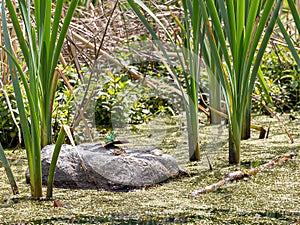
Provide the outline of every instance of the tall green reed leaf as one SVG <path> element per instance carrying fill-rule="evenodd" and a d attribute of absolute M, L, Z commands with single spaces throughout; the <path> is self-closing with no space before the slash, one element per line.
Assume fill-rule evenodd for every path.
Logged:
<path fill-rule="evenodd" d="M 73 138 L 72 140 L 71 132 L 69 127 L 65 125 L 64 124 L 61 128 L 59 133 L 58 136 L 53 153 L 52 159 L 50 164 L 48 178 L 47 185 L 47 189 L 46 198 L 49 199 L 53 197 L 53 188 L 54 174 L 57 162 L 62 145 L 64 142 L 66 134 L 67 134 L 72 143 L 74 143 Z"/>
<path fill-rule="evenodd" d="M 285 28 L 283 23 L 279 17 L 277 21 L 280 29 L 280 30 L 282 33 L 294 58 L 296 62 L 299 69 L 300 69 L 300 58 L 298 52 L 295 47 L 293 42 L 290 36 L 287 32 Z M 289 7 L 291 10 L 292 15 L 295 23 L 296 29 L 297 27 L 298 34 L 300 34 L 300 19 L 299 12 L 297 9 L 295 2 L 292 0 L 287 0 Z"/>
<path fill-rule="evenodd" d="M 66 36 L 71 19 L 77 6 L 78 0 L 71 0 L 66 14 L 60 29 L 60 22 L 62 18 L 63 0 L 56 0 L 54 16 L 52 21 L 52 1 L 48 0 L 44 1 L 40 0 L 34 0 L 34 2 L 23 0 L 18 1 L 21 15 L 19 19 L 13 3 L 11 0 L 2 1 L 2 17 L 3 31 L 5 43 L 5 50 L 9 57 L 9 64 L 19 112 L 21 120 L 21 125 L 28 161 L 30 175 L 31 191 L 33 197 L 42 197 L 41 168 L 41 148 L 46 145 L 52 143 L 52 108 L 58 77 L 55 71 L 64 40 Z M 12 50 L 10 37 L 8 31 L 5 10 L 5 2 L 9 13 L 28 71 L 25 75 L 22 70 L 19 62 L 16 58 Z M 21 86 L 23 84 L 29 104 L 30 118 L 28 118 L 25 112 L 23 96 L 21 92 Z M 21 27 L 21 23 L 24 24 L 24 33 Z"/>
<path fill-rule="evenodd" d="M 6 173 L 11 186 L 11 188 L 13 192 L 13 194 L 19 194 L 19 191 L 15 180 L 13 174 L 11 170 L 11 168 L 7 159 L 3 148 L 0 142 L 0 161 L 2 162 L 2 166 L 4 167 Z"/>
<path fill-rule="evenodd" d="M 11 73 L 12 71 L 12 76 L 11 76 L 14 88 L 14 90 L 16 97 L 17 105 L 20 117 L 20 123 L 23 135 L 24 143 L 27 155 L 29 168 L 30 173 L 34 174 L 33 169 L 34 168 L 33 161 L 33 152 L 31 142 L 29 123 L 28 122 L 23 100 L 20 86 L 18 77 L 17 76 L 17 67 L 22 73 L 22 70 L 16 59 L 13 57 L 8 57 L 8 60 Z M 5 51 L 12 56 L 13 52 L 8 31 L 7 21 L 5 12 L 4 1 L 2 1 L 2 23 L 3 35 L 6 48 Z M 26 92 L 28 92 L 28 86 L 25 78 L 25 82 L 26 88 L 27 86 Z M 0 47 L 3 48 L 3 46 Z"/>

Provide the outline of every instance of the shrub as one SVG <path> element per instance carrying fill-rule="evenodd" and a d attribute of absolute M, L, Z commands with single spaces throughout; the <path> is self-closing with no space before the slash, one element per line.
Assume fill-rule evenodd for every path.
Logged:
<path fill-rule="evenodd" d="M 273 105 L 268 104 L 265 100 L 261 88 L 257 85 L 254 93 L 255 97 L 258 101 L 254 102 L 253 107 L 254 110 L 259 111 L 266 113 L 266 112 L 262 104 L 267 104 L 275 110 L 279 112 L 285 112 L 296 111 L 300 109 L 300 81 L 299 70 L 295 61 L 289 50 L 286 47 L 278 46 L 276 48 L 268 49 L 264 57 L 261 65 L 261 69 L 264 75 L 266 82 L 268 86 L 271 97 L 273 101 Z"/>
<path fill-rule="evenodd" d="M 1 119 L 0 126 L 0 143 L 2 143 L 3 147 L 6 148 L 11 148 L 15 147 L 18 143 L 18 130 L 16 125 L 13 120 L 11 113 L 9 109 L 8 104 L 2 90 L 0 90 L 0 115 Z M 18 122 L 19 120 L 17 108 L 15 97 L 12 85 L 6 85 L 6 91 L 8 96 L 16 118 Z"/>

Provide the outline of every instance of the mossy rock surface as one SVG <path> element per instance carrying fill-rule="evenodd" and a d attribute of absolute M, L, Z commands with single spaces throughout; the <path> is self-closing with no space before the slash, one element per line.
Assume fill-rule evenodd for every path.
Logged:
<path fill-rule="evenodd" d="M 124 150 L 116 147 L 108 148 L 103 147 L 102 144 L 84 144 L 74 147 L 67 145 L 63 145 L 59 157 L 55 173 L 54 184 L 57 187 L 72 188 L 94 189 L 117 190 L 124 190 L 147 186 L 160 183 L 180 174 L 182 170 L 179 167 L 175 159 L 170 155 L 162 153 L 160 150 L 153 148 L 137 150 L 129 149 Z M 43 184 L 47 183 L 48 172 L 54 148 L 54 145 L 49 145 L 42 149 Z"/>

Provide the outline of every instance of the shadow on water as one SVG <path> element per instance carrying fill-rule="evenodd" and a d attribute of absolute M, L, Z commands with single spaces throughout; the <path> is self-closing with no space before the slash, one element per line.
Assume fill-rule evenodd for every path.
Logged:
<path fill-rule="evenodd" d="M 212 222 L 221 218 L 217 215 L 224 213 L 230 213 L 226 210 L 213 210 L 209 212 L 212 217 L 209 218 L 197 215 L 191 215 L 184 217 L 169 217 L 158 219 L 144 219 L 146 220 L 139 219 L 135 219 L 129 218 L 125 216 L 112 216 L 108 217 L 86 216 L 74 217 L 72 216 L 60 217 L 38 220 L 31 221 L 31 223 L 36 224 L 58 224 L 62 223 L 73 224 L 102 224 L 125 225 L 153 225 L 176 224 L 184 224 L 192 222 L 196 222 L 200 220 L 207 219 Z M 282 213 L 278 212 L 258 212 L 256 213 L 241 213 L 239 218 L 234 219 L 230 222 L 239 224 L 246 218 L 251 219 L 266 218 L 275 219 L 279 221 L 283 221 L 291 223 L 295 221 L 295 217 L 300 216 L 300 213 L 290 212 L 286 212 Z"/>
<path fill-rule="evenodd" d="M 106 223 L 104 224 L 125 225 L 152 225 L 171 224 L 182 224 L 187 222 L 187 218 L 166 218 L 159 220 L 160 219 L 154 220 L 148 220 L 132 219 L 124 217 L 123 218 L 119 217 L 103 217 L 87 216 L 75 217 L 69 216 L 71 217 L 62 217 L 46 219 L 38 220 L 31 221 L 31 223 L 38 224 L 55 224 L 59 223 L 78 224 L 101 224 Z"/>
<path fill-rule="evenodd" d="M 209 216 L 201 215 L 189 215 L 180 217 L 170 217 L 151 219 L 135 219 L 131 217 L 127 216 L 113 215 L 107 217 L 89 216 L 71 216 L 57 217 L 38 220 L 31 220 L 28 224 L 101 224 L 124 225 L 154 225 L 177 224 L 200 224 L 197 222 L 201 221 L 220 222 L 219 219 L 225 214 L 230 214 L 230 210 L 214 209 L 209 211 Z M 299 212 L 276 212 L 248 212 L 242 213 L 236 218 L 230 219 L 228 218 L 231 223 L 236 224 L 243 224 L 245 221 L 261 219 L 263 223 L 256 223 L 259 224 L 264 224 L 264 218 L 274 219 L 279 222 L 280 221 L 286 224 L 286 222 L 291 223 L 295 222 L 299 218 L 300 214 Z M 26 224 L 28 223 L 19 223 L 22 224 Z"/>
<path fill-rule="evenodd" d="M 238 218 L 237 218 L 230 220 L 232 223 L 236 224 L 236 223 L 240 224 L 240 222 L 243 222 L 243 218 L 247 218 L 253 220 L 261 218 L 260 219 L 266 218 L 264 219 L 274 219 L 277 221 L 287 222 L 290 224 L 295 221 L 295 218 L 299 218 L 300 214 L 300 212 L 288 212 L 290 211 L 283 212 L 279 212 L 275 211 L 273 212 L 248 212 L 240 213 Z M 230 211 L 226 209 L 215 209 L 210 211 L 211 215 L 216 215 L 217 217 L 221 217 L 225 215 L 226 214 L 230 214 Z"/>
<path fill-rule="evenodd" d="M 281 221 L 285 221 L 292 222 L 294 219 L 294 217 L 299 217 L 300 213 L 296 212 L 278 212 L 274 211 L 276 212 L 260 212 L 253 214 L 255 215 L 251 214 L 252 218 L 253 216 L 257 218 L 262 217 L 273 219 L 275 219 Z M 249 216 L 249 214 L 244 214 L 240 216 Z"/>

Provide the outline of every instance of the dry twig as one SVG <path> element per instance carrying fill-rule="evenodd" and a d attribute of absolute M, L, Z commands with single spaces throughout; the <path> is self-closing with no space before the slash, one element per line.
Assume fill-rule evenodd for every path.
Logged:
<path fill-rule="evenodd" d="M 194 198 L 197 196 L 211 192 L 216 190 L 222 187 L 223 186 L 227 185 L 234 181 L 240 180 L 250 176 L 252 176 L 259 172 L 263 171 L 270 168 L 275 165 L 280 164 L 290 159 L 294 158 L 297 155 L 293 153 L 289 153 L 291 154 L 286 154 L 275 158 L 268 162 L 255 168 L 250 169 L 247 173 L 242 171 L 238 171 L 232 172 L 226 175 L 225 178 L 211 185 L 205 187 L 201 189 L 193 191 L 190 195 L 190 197 Z"/>

